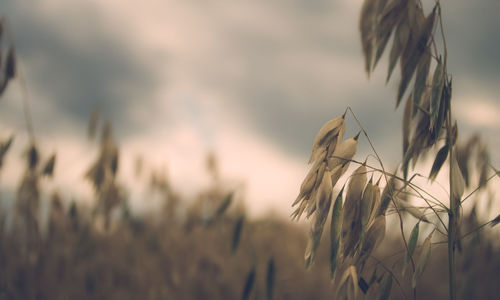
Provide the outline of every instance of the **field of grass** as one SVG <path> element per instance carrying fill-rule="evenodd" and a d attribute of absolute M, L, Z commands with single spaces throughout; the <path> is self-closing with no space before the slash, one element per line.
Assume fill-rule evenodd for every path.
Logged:
<path fill-rule="evenodd" d="M 226 183 L 220 180 L 214 155 L 208 155 L 207 165 L 212 184 L 189 199 L 182 196 L 163 173 L 142 174 L 141 180 L 147 178 L 150 192 L 144 198 L 161 196 L 161 204 L 152 211 L 139 214 L 130 207 L 128 195 L 131 189 L 120 181 L 120 152 L 108 122 L 98 129 L 98 114 L 90 116 L 89 137 L 94 140 L 99 131 L 99 153 L 82 178 L 94 191 L 92 202 L 85 202 L 63 198 L 57 191 L 43 187 L 54 175 L 57 154 L 45 158 L 36 139 L 27 102 L 27 88 L 22 77 L 18 77 L 14 49 L 9 40 L 5 55 L 1 54 L 0 97 L 12 79 L 20 79 L 23 92 L 23 104 L 29 140 L 24 154 L 25 168 L 12 199 L 1 198 L 0 213 L 0 299 L 340 299 L 496 299 L 500 293 L 500 243 L 493 227 L 500 223 L 500 216 L 487 221 L 477 211 L 493 208 L 494 193 L 489 184 L 499 173 L 491 163 L 487 147 L 477 135 L 465 140 L 458 139 L 458 126 L 451 113 L 451 78 L 446 69 L 446 48 L 439 0 L 426 16 L 420 2 L 407 1 L 393 2 L 365 0 L 361 13 L 360 28 L 366 71 L 370 74 L 384 50 L 392 31 L 399 36 L 392 41 L 388 79 L 399 58 L 402 71 L 397 97 L 398 106 L 415 72 L 414 86 L 405 105 L 403 120 L 403 158 L 397 170 L 391 173 L 386 170 L 361 123 L 349 107 L 342 116 L 329 121 L 322 127 L 314 140 L 310 162 L 311 168 L 298 191 L 291 220 L 271 213 L 258 218 L 250 218 L 246 210 L 243 191 L 229 191 Z M 444 165 L 448 167 L 448 187 L 440 186 L 448 194 L 444 202 L 413 182 L 413 178 L 423 178 L 431 185 Z M 360 137 L 367 140 L 380 167 L 353 160 Z M 13 137 L 0 137 L 0 172 L 3 161 L 10 159 Z M 349 111 L 361 130 L 354 137 L 344 138 L 346 115 Z M 429 176 L 418 174 L 416 167 L 424 158 L 436 154 Z M 441 56 L 435 41 L 435 29 L 439 21 L 444 50 Z M 336 185 L 342 176 L 349 179 L 343 188 Z M 48 209 L 42 208 L 42 199 L 50 198 Z M 350 164 L 356 164 L 355 172 L 346 172 Z M 305 214 L 311 224 L 298 221 Z M 418 198 L 423 206 L 415 206 Z"/>
<path fill-rule="evenodd" d="M 335 288 L 329 280 L 329 257 L 327 243 L 321 244 L 314 264 L 307 272 L 304 263 L 304 251 L 307 241 L 307 227 L 273 215 L 254 219 L 245 218 L 245 208 L 230 196 L 221 191 L 223 187 L 215 185 L 200 193 L 195 199 L 181 199 L 165 179 L 152 176 L 151 190 L 162 193 L 164 201 L 160 211 L 153 215 L 136 216 L 128 207 L 127 200 L 119 193 L 105 193 L 97 189 L 95 206 L 91 207 L 64 199 L 56 193 L 52 196 L 48 224 L 41 226 L 37 211 L 40 197 L 40 173 L 44 168 L 33 165 L 32 157 L 17 193 L 13 224 L 6 229 L 6 212 L 2 211 L 2 227 L 0 231 L 0 299 L 250 299 L 335 299 Z M 500 259 L 495 255 L 498 251 L 487 231 L 471 235 L 465 239 L 458 257 L 457 270 L 460 299 L 487 299 L 499 294 L 500 288 L 497 284 L 500 272 Z M 401 273 L 404 251 L 398 234 L 388 229 L 387 241 L 368 261 L 360 277 L 372 286 L 377 287 L 385 268 L 393 270 L 395 281 L 391 294 L 394 299 L 408 299 L 409 281 Z M 418 297 L 424 299 L 436 299 L 447 298 L 446 244 L 436 244 L 433 249 L 434 253 L 418 289 Z M 478 221 L 473 214 L 468 214 L 465 231 L 476 226 Z M 101 209 L 103 203 L 113 203 L 106 209 Z M 378 270 L 373 277 L 374 266 Z"/>

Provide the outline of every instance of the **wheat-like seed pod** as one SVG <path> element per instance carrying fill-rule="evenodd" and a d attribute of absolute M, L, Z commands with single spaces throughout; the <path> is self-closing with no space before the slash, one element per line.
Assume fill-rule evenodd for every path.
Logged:
<path fill-rule="evenodd" d="M 316 182 L 311 193 L 309 197 L 304 199 L 307 203 L 307 218 L 309 218 L 316 209 L 316 205 L 317 195 L 319 191 L 325 172 L 327 168 L 325 162 L 322 162 L 318 171 Z M 331 178 L 330 180 L 330 187 L 331 185 Z"/>
<path fill-rule="evenodd" d="M 375 194 L 375 187 L 370 180 L 366 186 L 364 190 L 360 205 L 360 213 L 359 217 L 361 228 L 360 226 L 361 236 L 361 240 L 362 240 L 367 229 L 370 218 L 372 211 L 373 203 L 375 200 L 376 195 Z"/>
<path fill-rule="evenodd" d="M 346 166 L 355 154 L 357 149 L 359 133 L 354 137 L 350 138 L 343 142 L 338 145 L 338 146 L 332 154 L 328 159 L 328 166 L 330 170 L 334 170 L 338 166 Z"/>
<path fill-rule="evenodd" d="M 331 198 L 333 189 L 331 183 L 331 176 L 329 171 L 325 171 L 319 187 L 315 198 L 316 214 L 314 218 L 312 227 L 310 232 L 309 241 L 308 247 L 305 254 L 306 265 L 307 267 L 312 264 L 317 247 L 319 244 L 325 223 L 328 215 L 331 204 Z"/>
<path fill-rule="evenodd" d="M 306 176 L 306 177 L 302 183 L 300 189 L 299 194 L 296 199 L 292 205 L 293 206 L 294 206 L 300 202 L 303 198 L 309 198 L 310 195 L 316 183 L 318 176 L 318 172 L 323 162 L 319 161 L 315 163 Z"/>
<path fill-rule="evenodd" d="M 318 157 L 318 154 L 325 150 L 326 146 L 330 146 L 330 151 L 334 151 L 338 143 L 342 139 L 345 129 L 344 116 L 342 116 L 331 120 L 324 124 L 317 134 L 314 140 L 313 145 L 311 156 L 309 160 L 309 163 L 316 161 Z"/>
<path fill-rule="evenodd" d="M 319 216 L 324 217 L 325 221 L 329 210 L 329 205 L 331 201 L 331 195 L 333 189 L 331 179 L 331 175 L 329 171 L 325 171 L 320 185 L 318 191 L 316 198 L 316 209 Z"/>
<path fill-rule="evenodd" d="M 323 230 L 332 202 L 332 191 L 341 176 L 347 171 L 349 164 L 357 149 L 359 133 L 355 136 L 341 142 L 345 131 L 344 116 L 329 121 L 321 128 L 315 138 L 309 163 L 313 164 L 301 185 L 299 193 L 292 206 L 299 205 L 292 214 L 292 219 L 298 219 L 305 211 L 307 218 L 313 216 L 311 229 L 305 255 L 306 268 L 313 263 L 316 250 L 319 244 Z M 363 178 L 351 179 L 350 186 L 350 198 L 360 198 L 356 201 L 350 200 L 351 205 L 349 210 L 354 212 L 349 218 L 353 220 L 359 217 L 359 204 L 366 180 L 366 166 L 363 166 L 353 177 L 361 176 Z M 335 266 L 338 254 L 344 256 L 339 250 L 343 224 L 342 203 L 342 196 L 339 201 L 337 198 L 337 216 L 340 212 L 340 217 L 336 216 L 332 221 L 338 232 L 338 237 L 334 239 L 333 246 L 335 254 L 331 262 L 331 275 L 334 275 Z M 356 246 L 359 239 L 359 229 L 349 236 Z M 372 203 L 371 199 L 368 206 L 369 210 L 365 218 L 367 223 L 371 214 Z M 355 193 L 359 190 L 359 196 Z M 359 179 L 363 182 L 358 183 Z"/>
<path fill-rule="evenodd" d="M 371 211 L 369 219 L 368 224 L 371 224 L 374 220 L 376 217 L 380 206 L 381 198 L 381 194 L 379 184 L 380 179 L 376 184 L 372 186 L 372 190 L 374 199 L 373 200 L 371 204 L 372 204 L 370 211 Z"/>
<path fill-rule="evenodd" d="M 328 155 L 332 155 L 336 152 L 337 148 L 341 148 L 341 154 L 347 151 L 352 152 L 352 146 L 353 142 L 351 141 L 346 144 L 340 142 L 345 131 L 344 115 L 329 121 L 322 126 L 313 143 L 312 153 L 309 161 L 314 163 L 301 185 L 299 193 L 292 206 L 299 205 L 297 209 L 292 213 L 291 217 L 298 220 L 305 210 L 308 218 L 317 210 L 316 199 L 316 195 L 324 176 L 325 170 L 333 170 L 327 166 L 327 159 Z M 340 177 L 345 170 L 340 169 L 333 177 L 329 171 L 329 181 L 332 189 L 337 180 L 332 181 L 336 176 Z M 349 159 L 354 155 L 355 150 L 350 156 Z M 357 141 L 354 142 L 357 146 Z"/>
<path fill-rule="evenodd" d="M 358 261 L 363 263 L 371 254 L 381 243 L 385 236 L 386 223 L 385 216 L 381 215 L 376 218 L 373 223 L 368 230 L 362 244 L 359 254 Z"/>
<path fill-rule="evenodd" d="M 358 243 L 361 233 L 360 228 L 361 230 L 360 210 L 362 195 L 366 181 L 366 172 L 367 170 L 365 165 L 360 165 L 354 172 L 347 187 L 346 199 L 344 205 L 343 215 L 342 236 L 344 239 L 344 249 L 346 256 L 353 253 L 353 251 Z"/>

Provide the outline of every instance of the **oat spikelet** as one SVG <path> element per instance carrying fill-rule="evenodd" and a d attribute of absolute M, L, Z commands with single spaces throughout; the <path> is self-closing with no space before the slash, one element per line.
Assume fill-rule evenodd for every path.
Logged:
<path fill-rule="evenodd" d="M 372 211 L 371 211 L 375 197 L 375 188 L 371 181 L 370 179 L 370 181 L 366 186 L 361 200 L 360 211 L 360 216 L 359 216 L 361 227 L 361 239 L 363 238 L 364 234 L 366 231 L 367 227 L 370 217 Z"/>
<path fill-rule="evenodd" d="M 366 165 L 362 165 L 356 169 L 353 174 L 348 185 L 348 190 L 347 190 L 343 213 L 342 236 L 345 240 L 344 249 L 346 256 L 352 254 L 360 239 L 361 231 L 360 208 L 364 187 L 366 183 Z"/>
<path fill-rule="evenodd" d="M 326 163 L 322 162 L 318 171 L 316 182 L 311 193 L 309 197 L 305 198 L 304 201 L 307 201 L 307 218 L 309 218 L 316 209 L 316 205 L 318 197 L 317 196 L 318 193 L 326 170 Z"/>
<path fill-rule="evenodd" d="M 326 221 L 326 216 L 328 215 L 329 207 L 331 203 L 331 195 L 333 189 L 331 179 L 331 175 L 329 171 L 325 171 L 320 185 L 318 190 L 316 204 L 316 208 L 319 216 L 323 216 Z"/>
<path fill-rule="evenodd" d="M 322 162 L 318 162 L 313 165 L 313 166 L 308 173 L 305 178 L 301 185 L 300 189 L 299 194 L 296 199 L 292 205 L 292 207 L 299 203 L 304 197 L 308 197 L 312 191 L 313 188 L 316 183 L 318 172 L 321 166 Z"/>
<path fill-rule="evenodd" d="M 342 116 L 331 120 L 324 124 L 317 134 L 314 140 L 313 144 L 312 153 L 308 163 L 311 163 L 317 159 L 317 154 L 322 150 L 320 149 L 325 149 L 327 145 L 330 145 L 331 151 L 333 151 L 337 144 L 337 141 L 342 139 L 342 136 L 339 136 L 339 132 L 342 135 L 345 129 L 344 116 Z"/>
<path fill-rule="evenodd" d="M 381 243 L 385 236 L 386 223 L 385 216 L 382 215 L 377 217 L 366 233 L 366 237 L 363 242 L 359 255 L 358 262 L 362 262 L 368 258 L 371 254 Z"/>
<path fill-rule="evenodd" d="M 321 128 L 314 140 L 312 152 L 309 162 L 314 162 L 313 166 L 306 176 L 301 185 L 299 193 L 292 206 L 294 206 L 300 203 L 299 207 L 291 215 L 292 219 L 299 219 L 303 212 L 307 211 L 307 217 L 309 217 L 318 209 L 317 200 L 318 190 L 323 179 L 325 170 L 333 170 L 327 167 L 327 157 L 335 152 L 340 141 L 342 140 L 345 130 L 344 115 L 329 121 Z M 340 176 L 345 170 L 338 170 L 334 177 L 330 173 L 328 181 L 332 190 L 334 184 L 338 179 L 332 184 L 332 179 Z"/>
<path fill-rule="evenodd" d="M 335 169 L 335 167 L 339 166 L 346 166 L 352 158 L 356 152 L 358 143 L 359 133 L 357 136 L 350 138 L 343 142 L 338 145 L 332 155 L 328 159 L 328 168 L 331 170 Z"/>
<path fill-rule="evenodd" d="M 365 165 L 362 165 L 356 169 L 350 179 L 347 189 L 346 198 L 344 206 L 344 213 L 343 236 L 345 236 L 352 226 L 351 222 L 355 222 L 359 213 L 363 190 L 366 183 L 366 170 L 367 170 Z"/>
<path fill-rule="evenodd" d="M 327 170 L 323 177 L 316 196 L 316 210 L 317 212 L 314 218 L 312 226 L 310 233 L 308 246 L 305 254 L 306 268 L 310 266 L 314 262 L 315 253 L 320 241 L 323 230 L 329 211 L 331 204 L 331 197 L 332 191 L 331 180 L 331 176 Z"/>

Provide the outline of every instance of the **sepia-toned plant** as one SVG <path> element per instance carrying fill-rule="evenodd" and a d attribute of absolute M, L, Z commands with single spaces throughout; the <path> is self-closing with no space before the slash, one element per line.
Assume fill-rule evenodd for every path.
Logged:
<path fill-rule="evenodd" d="M 298 219 L 305 211 L 307 218 L 312 217 L 308 244 L 305 254 L 306 267 L 310 267 L 319 246 L 324 225 L 331 209 L 330 246 L 330 277 L 336 283 L 339 299 L 355 299 L 359 296 L 358 288 L 365 294 L 384 299 L 389 298 L 392 282 L 396 275 L 386 267 L 382 285 L 372 281 L 368 284 L 362 276 L 368 257 L 380 262 L 373 254 L 384 239 L 386 228 L 386 216 L 395 213 L 399 221 L 401 235 L 405 250 L 402 279 L 410 269 L 413 298 L 417 296 L 416 289 L 431 255 L 433 233 L 437 231 L 446 238 L 448 249 L 449 299 L 456 299 L 457 286 L 455 257 L 456 249 L 460 249 L 463 238 L 460 233 L 463 213 L 462 203 L 478 190 L 487 189 L 491 169 L 498 173 L 490 164 L 488 150 L 484 143 L 480 143 L 477 135 L 470 138 L 468 142 L 459 143 L 457 121 L 452 118 L 452 79 L 447 70 L 447 50 L 440 2 L 436 1 L 430 12 L 426 13 L 420 0 L 365 0 L 361 9 L 360 22 L 361 42 L 367 75 L 371 74 L 391 41 L 386 81 L 390 80 L 398 64 L 401 74 L 396 95 L 396 109 L 406 99 L 402 122 L 403 156 L 398 169 L 393 173 L 387 172 L 366 131 L 353 113 L 354 118 L 370 145 L 380 166 L 373 166 L 353 160 L 359 135 L 342 142 L 345 126 L 345 114 L 326 123 L 319 131 L 313 143 L 312 154 L 309 161 L 312 165 L 302 184 L 297 198 L 291 206 L 299 206 L 292 215 L 292 219 Z M 419 163 L 435 151 L 438 148 L 428 179 L 430 183 L 434 182 L 443 166 L 448 160 L 448 199 L 440 199 L 427 192 L 425 186 L 418 186 L 413 182 L 416 177 L 425 177 L 418 173 Z M 350 161 L 359 165 L 348 177 L 345 187 L 335 186 L 346 171 Z M 420 223 L 427 223 L 434 228 L 419 245 Z M 464 191 L 472 186 L 472 173 L 476 173 L 479 179 L 474 190 L 464 198 Z M 381 194 L 379 186 L 380 180 L 374 185 L 373 176 L 378 173 L 386 184 Z M 405 230 L 410 222 L 406 214 L 416 221 L 407 241 Z M 336 188 L 341 190 L 336 198 L 332 196 Z M 410 199 L 418 200 L 421 205 L 416 207 Z M 474 172 L 470 170 L 471 160 L 475 161 Z M 443 46 L 441 50 L 438 46 L 438 38 Z M 367 183 L 367 178 L 371 173 L 371 179 Z M 339 279 L 334 275 L 340 271 Z M 499 223 L 492 220 L 490 224 Z"/>
<path fill-rule="evenodd" d="M 448 272 L 450 299 L 493 299 L 500 293 L 496 280 L 500 266 L 497 238 L 489 231 L 500 223 L 500 214 L 485 223 L 482 210 L 492 211 L 495 196 L 489 182 L 500 173 L 491 165 L 488 146 L 477 134 L 465 139 L 459 138 L 457 122 L 451 115 L 451 78 L 447 70 L 447 52 L 439 0 L 426 13 L 419 0 L 365 0 L 361 12 L 360 24 L 362 51 L 365 58 L 365 70 L 370 76 L 385 51 L 389 55 L 387 79 L 394 78 L 398 63 L 401 75 L 396 96 L 396 107 L 404 103 L 402 130 L 403 155 L 397 169 L 387 171 L 366 131 L 350 108 L 321 127 L 314 140 L 309 161 L 310 167 L 293 202 L 292 220 L 309 219 L 308 229 L 273 214 L 255 218 L 244 207 L 241 185 L 228 184 L 213 151 L 206 158 L 209 185 L 189 197 L 178 192 L 165 168 L 148 164 L 147 156 L 138 156 L 135 166 L 134 185 L 128 186 L 121 181 L 120 151 L 109 122 L 101 124 L 99 109 L 92 111 L 87 136 L 92 142 L 100 131 L 97 151 L 82 179 L 94 189 L 93 201 L 84 201 L 49 183 L 54 177 L 67 175 L 56 168 L 56 152 L 47 155 L 40 138 L 36 139 L 27 100 L 27 89 L 5 20 L 0 17 L 0 97 L 16 80 L 20 83 L 28 140 L 17 188 L 0 187 L 0 299 L 337 299 L 442 298 Z M 128 189 L 142 184 L 146 192 L 140 200 L 161 199 L 160 207 L 144 212 L 134 211 Z M 3 166 L 11 161 L 18 138 L 8 134 L 0 138 L 0 172 L 10 177 Z M 372 151 L 364 161 L 355 158 L 359 143 L 368 142 Z M 352 115 L 361 132 L 350 138 L 343 137 Z M 422 165 L 430 159 L 433 163 L 428 176 L 422 175 Z M 438 196 L 430 192 L 435 185 L 447 191 Z M 440 251 L 440 245 L 448 245 L 448 251 Z M 329 243 L 321 242 L 323 236 L 329 237 Z M 370 163 L 369 158 L 376 158 L 376 165 Z"/>

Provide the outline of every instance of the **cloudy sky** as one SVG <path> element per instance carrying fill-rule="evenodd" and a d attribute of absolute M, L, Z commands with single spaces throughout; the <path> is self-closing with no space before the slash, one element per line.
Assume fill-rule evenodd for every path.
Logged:
<path fill-rule="evenodd" d="M 323 123 L 342 114 L 349 105 L 366 128 L 377 149 L 388 166 L 395 166 L 401 156 L 401 111 L 394 111 L 396 80 L 384 85 L 387 64 L 384 59 L 369 80 L 364 72 L 358 30 L 358 18 L 362 0 L 304 0 L 248 1 L 156 0 L 134 1 L 113 0 L 87 1 L 44 0 L 34 1 L 0 0 L 0 13 L 7 21 L 27 85 L 36 134 L 46 155 L 57 150 L 56 187 L 89 195 L 89 187 L 81 183 L 82 174 L 96 154 L 96 147 L 86 140 L 87 121 L 93 109 L 98 106 L 103 117 L 111 121 L 122 151 L 122 180 L 133 188 L 132 164 L 137 155 L 142 155 L 149 166 L 165 168 L 173 183 L 185 194 L 192 194 L 208 183 L 203 159 L 209 151 L 214 151 L 219 159 L 222 176 L 232 185 L 241 188 L 252 212 L 257 214 L 272 209 L 288 213 L 307 168 L 307 160 L 313 138 Z M 453 76 L 453 96 L 455 115 L 459 120 L 462 137 L 479 129 L 492 147 L 494 165 L 500 165 L 500 155 L 494 149 L 500 148 L 500 69 L 499 2 L 492 0 L 443 0 L 442 4 L 449 51 L 449 69 Z M 16 147 L 23 149 L 26 138 L 19 84 L 17 80 L 10 87 L 0 103 L 0 134 L 3 139 L 13 132 L 17 136 Z M 21 172 L 13 161 L 6 166 L 10 176 L 3 176 L 4 185 L 15 185 Z M 358 157 L 362 161 L 370 151 L 366 140 L 361 139 Z M 351 117 L 347 118 L 347 135 L 354 135 L 359 129 Z M 131 192 L 134 201 L 140 201 L 140 195 Z"/>

